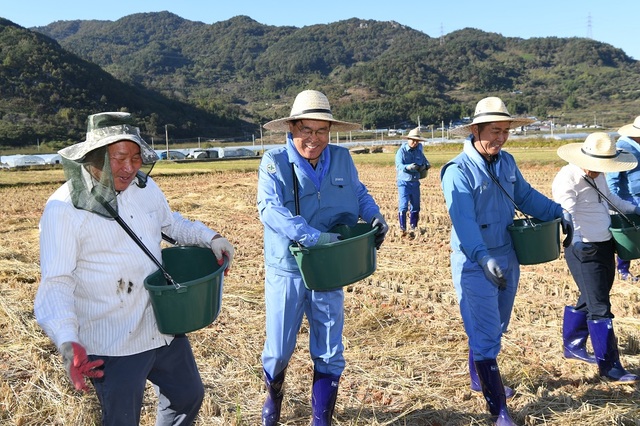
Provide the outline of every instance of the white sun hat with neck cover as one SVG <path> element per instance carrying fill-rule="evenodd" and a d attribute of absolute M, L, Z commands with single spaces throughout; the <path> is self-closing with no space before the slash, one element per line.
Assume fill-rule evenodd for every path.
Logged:
<path fill-rule="evenodd" d="M 158 156 L 155 152 L 143 139 L 140 134 L 139 128 L 132 125 L 132 117 L 130 113 L 120 112 L 104 112 L 95 114 L 89 116 L 85 141 L 67 147 L 59 151 L 59 154 L 66 159 L 74 161 L 82 161 L 88 153 L 100 148 L 122 140 L 126 140 L 136 143 L 140 148 L 140 153 L 144 164 L 152 164 L 159 160 Z"/>

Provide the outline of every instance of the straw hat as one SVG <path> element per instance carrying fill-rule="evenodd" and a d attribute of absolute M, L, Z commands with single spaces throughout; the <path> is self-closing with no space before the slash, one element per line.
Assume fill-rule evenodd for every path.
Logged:
<path fill-rule="evenodd" d="M 413 128 L 406 136 L 402 136 L 403 138 L 408 139 L 416 140 L 421 141 L 427 141 L 427 139 L 420 136 L 419 128 Z"/>
<path fill-rule="evenodd" d="M 608 134 L 603 132 L 596 132 L 589 135 L 583 143 L 573 143 L 564 145 L 558 148 L 557 152 L 560 157 L 568 162 L 586 170 L 597 172 L 619 172 L 631 170 L 637 166 L 637 161 L 632 153 L 620 150 L 617 150 L 614 142 Z"/>
<path fill-rule="evenodd" d="M 332 115 L 329 102 L 326 95 L 318 91 L 312 90 L 306 90 L 299 93 L 295 99 L 289 117 L 279 119 L 268 122 L 263 127 L 268 130 L 289 132 L 288 122 L 303 119 L 328 121 L 332 123 L 331 130 L 344 131 L 355 130 L 360 128 L 359 124 L 336 120 Z"/>
<path fill-rule="evenodd" d="M 640 116 L 639 116 L 637 117 L 636 117 L 633 123 L 622 126 L 619 130 L 618 128 L 618 133 L 621 135 L 629 137 L 640 137 Z"/>
<path fill-rule="evenodd" d="M 131 114 L 123 112 L 104 112 L 89 116 L 85 141 L 70 146 L 58 151 L 61 156 L 67 159 L 75 161 L 82 161 L 88 153 L 94 150 L 122 140 L 132 141 L 140 146 L 141 155 L 143 160 L 143 164 L 151 164 L 159 160 L 158 156 L 152 148 L 144 141 L 140 135 L 139 128 L 132 125 L 132 119 Z"/>
<path fill-rule="evenodd" d="M 451 130 L 452 133 L 462 134 L 466 135 L 471 133 L 470 127 L 477 124 L 495 122 L 501 122 L 506 121 L 510 122 L 510 129 L 516 128 L 533 122 L 536 120 L 525 118 L 515 118 L 510 115 L 503 101 L 497 97 L 489 97 L 482 99 L 477 103 L 472 122 L 463 126 L 458 127 Z"/>

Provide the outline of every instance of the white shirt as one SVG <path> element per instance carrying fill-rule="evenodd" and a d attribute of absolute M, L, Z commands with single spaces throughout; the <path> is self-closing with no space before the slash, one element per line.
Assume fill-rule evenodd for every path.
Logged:
<path fill-rule="evenodd" d="M 71 202 L 68 184 L 64 184 L 47 201 L 40 223 L 40 246 L 41 280 L 36 296 L 34 309 L 37 321 L 58 348 L 63 342 L 74 341 L 83 345 L 89 354 L 112 356 L 125 356 L 153 349 L 170 343 L 174 336 L 161 334 L 158 330 L 148 293 L 144 286 L 144 278 L 159 269 L 116 221 L 84 210 L 76 209 Z M 139 237 L 157 259 L 161 259 L 161 231 L 183 244 L 208 247 L 215 233 L 200 222 L 193 222 L 183 218 L 179 213 L 172 213 L 164 195 L 152 179 L 148 179 L 146 187 L 141 189 L 133 183 L 117 196 L 119 215 Z"/>
<path fill-rule="evenodd" d="M 574 226 L 574 234 L 573 241 L 592 242 L 600 242 L 607 241 L 613 237 L 609 229 L 610 223 L 610 215 L 609 206 L 605 199 L 584 179 L 585 172 L 577 166 L 568 164 L 559 171 L 552 184 L 553 199 L 572 215 Z M 600 173 L 595 179 L 591 181 L 612 204 L 625 214 L 634 212 L 635 207 L 633 203 L 623 200 L 609 190 L 604 174 Z"/>

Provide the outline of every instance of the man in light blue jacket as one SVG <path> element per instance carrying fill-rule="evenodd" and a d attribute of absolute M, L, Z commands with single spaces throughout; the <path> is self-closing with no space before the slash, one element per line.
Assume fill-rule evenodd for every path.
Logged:
<path fill-rule="evenodd" d="M 606 180 L 611 192 L 617 195 L 624 200 L 630 201 L 637 205 L 640 205 L 640 164 L 631 170 L 622 172 L 616 172 L 606 173 Z M 640 116 L 637 116 L 633 123 L 623 126 L 617 131 L 621 136 L 616 143 L 617 148 L 630 153 L 640 162 Z M 617 270 L 619 279 L 637 282 L 640 278 L 630 273 L 630 261 L 617 257 Z"/>
<path fill-rule="evenodd" d="M 378 229 L 375 246 L 382 244 L 388 227 L 377 205 L 360 180 L 349 151 L 345 148 L 329 144 L 330 131 L 346 131 L 356 129 L 359 125 L 334 119 L 326 96 L 319 91 L 305 90 L 296 97 L 289 117 L 272 121 L 264 125 L 266 129 L 286 132 L 286 147 L 266 151 L 260 165 L 257 203 L 260 217 L 264 225 L 266 337 L 262 358 L 267 395 L 262 412 L 262 426 L 269 426 L 279 424 L 285 372 L 295 347 L 297 335 L 305 314 L 309 323 L 309 349 L 314 365 L 312 394 L 313 426 L 326 426 L 331 424 L 340 378 L 345 366 L 342 341 L 344 297 L 342 288 L 328 291 L 306 290 L 299 268 L 289 248 L 293 241 L 307 247 L 337 242 L 341 236 L 329 231 L 336 225 L 354 226 L 360 218 Z"/>
<path fill-rule="evenodd" d="M 417 230 L 420 208 L 420 179 L 425 177 L 430 165 L 425 156 L 421 142 L 427 140 L 420 136 L 419 129 L 416 128 L 411 130 L 407 136 L 407 142 L 403 143 L 396 153 L 395 159 L 395 163 L 397 174 L 398 198 L 398 210 L 399 224 L 403 236 L 406 236 L 407 224 L 407 212 L 409 212 L 409 224 L 411 233 L 414 234 Z"/>
<path fill-rule="evenodd" d="M 472 123 L 457 129 L 456 132 L 468 135 L 462 152 L 441 169 L 442 188 L 452 223 L 451 236 L 451 265 L 453 282 L 457 295 L 464 327 L 469 340 L 469 364 L 472 390 L 482 390 L 490 411 L 499 425 L 514 425 L 506 405 L 506 397 L 514 392 L 503 385 L 496 358 L 501 348 L 501 337 L 508 327 L 517 289 L 520 272 L 517 258 L 507 227 L 513 223 L 516 205 L 519 210 L 543 221 L 562 218 L 563 230 L 569 235 L 572 230 L 571 217 L 561 206 L 538 192 L 523 178 L 512 155 L 501 150 L 511 129 L 527 124 L 534 120 L 512 118 L 501 99 L 491 96 L 478 102 Z"/>

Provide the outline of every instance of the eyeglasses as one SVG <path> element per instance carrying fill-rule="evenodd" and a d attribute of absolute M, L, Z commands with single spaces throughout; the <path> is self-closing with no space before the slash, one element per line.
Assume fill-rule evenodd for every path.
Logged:
<path fill-rule="evenodd" d="M 305 126 L 298 126 L 296 123 L 296 127 L 305 139 L 311 137 L 314 133 L 317 138 L 322 139 L 328 137 L 330 130 L 330 128 L 323 128 L 315 130 Z"/>

